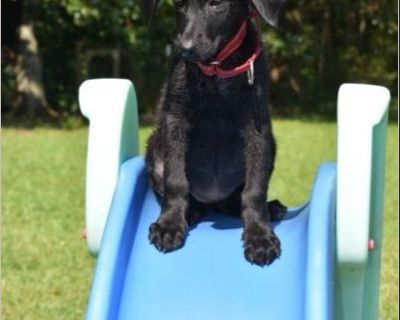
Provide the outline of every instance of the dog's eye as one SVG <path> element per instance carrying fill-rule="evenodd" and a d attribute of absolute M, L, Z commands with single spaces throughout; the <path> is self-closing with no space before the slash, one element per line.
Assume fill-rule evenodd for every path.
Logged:
<path fill-rule="evenodd" d="M 215 7 L 219 5 L 221 2 L 220 0 L 210 0 L 209 3 L 209 4 L 211 7 Z"/>
<path fill-rule="evenodd" d="M 183 0 L 175 0 L 174 3 L 175 7 L 179 9 L 183 8 L 185 4 Z"/>

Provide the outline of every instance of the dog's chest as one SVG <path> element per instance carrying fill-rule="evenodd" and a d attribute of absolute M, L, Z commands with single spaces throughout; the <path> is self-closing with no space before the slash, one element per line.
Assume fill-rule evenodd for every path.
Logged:
<path fill-rule="evenodd" d="M 224 99 L 210 99 L 202 109 L 194 117 L 189 135 L 187 161 L 187 174 L 192 194 L 200 201 L 209 203 L 221 200 L 227 198 L 244 180 L 244 162 L 243 141 L 240 133 L 241 121 L 241 117 L 235 102 Z"/>

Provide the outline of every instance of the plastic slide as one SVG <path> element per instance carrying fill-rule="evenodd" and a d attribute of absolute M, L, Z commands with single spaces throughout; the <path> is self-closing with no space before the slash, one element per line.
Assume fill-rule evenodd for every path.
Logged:
<path fill-rule="evenodd" d="M 338 106 L 338 163 L 323 163 L 318 170 L 309 200 L 303 207 L 290 209 L 283 220 L 274 224 L 274 229 L 281 241 L 282 256 L 271 265 L 263 268 L 248 263 L 244 258 L 241 238 L 242 226 L 240 219 L 212 212 L 190 230 L 184 248 L 165 254 L 158 251 L 148 242 L 148 227 L 159 215 L 160 207 L 148 183 L 144 162 L 138 151 L 136 98 L 133 87 L 128 80 L 103 79 L 86 81 L 80 88 L 81 111 L 90 119 L 86 196 L 86 222 L 89 251 L 98 256 L 86 316 L 87 320 L 114 319 L 145 320 L 161 319 L 188 320 L 214 320 L 274 319 L 279 320 L 378 319 L 378 297 L 382 223 L 385 141 L 389 93 L 385 88 L 377 86 L 346 84 L 340 88 Z"/>

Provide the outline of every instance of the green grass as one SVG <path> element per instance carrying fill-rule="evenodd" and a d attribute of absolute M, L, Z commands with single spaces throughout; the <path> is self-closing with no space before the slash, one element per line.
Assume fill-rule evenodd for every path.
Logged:
<path fill-rule="evenodd" d="M 84 184 L 87 129 L 69 131 L 52 129 L 39 129 L 31 131 L 12 129 L 2 129 L 2 319 L 81 319 L 84 315 L 90 283 L 95 261 L 88 253 L 80 234 L 84 221 Z M 302 204 L 308 197 L 317 168 L 322 161 L 335 160 L 336 128 L 335 123 L 323 123 L 287 120 L 275 120 L 274 129 L 279 147 L 275 170 L 270 187 L 270 198 L 277 198 L 292 206 Z M 381 319 L 397 319 L 398 279 L 397 267 L 398 263 L 398 219 L 397 215 L 398 199 L 398 187 L 397 126 L 390 125 L 388 137 L 386 194 L 381 294 Z M 142 128 L 141 132 L 141 151 L 152 128 Z"/>

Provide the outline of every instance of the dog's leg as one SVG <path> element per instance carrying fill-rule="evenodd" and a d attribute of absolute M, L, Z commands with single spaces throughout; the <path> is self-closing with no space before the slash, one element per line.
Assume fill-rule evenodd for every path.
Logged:
<path fill-rule="evenodd" d="M 164 194 L 161 213 L 157 221 L 150 226 L 149 235 L 150 242 L 154 244 L 157 249 L 165 252 L 175 250 L 183 246 L 186 235 L 188 224 L 186 218 L 189 207 L 189 184 L 186 176 L 185 167 L 185 159 L 187 139 L 187 124 L 184 118 L 175 114 L 165 114 L 164 131 L 165 136 L 163 140 L 165 144 L 164 163 L 164 168 L 163 172 L 164 180 Z"/>
<path fill-rule="evenodd" d="M 159 132 L 158 127 L 152 134 L 149 139 L 148 142 L 146 154 L 146 165 L 147 171 L 149 176 L 150 184 L 158 198 L 161 199 L 164 194 L 164 162 L 162 154 L 163 154 L 162 137 Z"/>
<path fill-rule="evenodd" d="M 246 258 L 249 262 L 257 264 L 261 266 L 272 263 L 276 258 L 280 256 L 280 242 L 272 229 L 270 224 L 271 218 L 268 206 L 266 202 L 266 196 L 269 179 L 273 169 L 273 165 L 275 154 L 275 143 L 271 132 L 267 127 L 263 127 L 260 134 L 250 122 L 245 129 L 244 137 L 246 146 L 245 150 L 246 176 L 245 185 L 241 195 L 241 213 L 244 223 L 243 242 L 244 240 L 244 253 Z"/>

